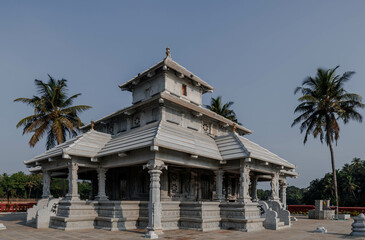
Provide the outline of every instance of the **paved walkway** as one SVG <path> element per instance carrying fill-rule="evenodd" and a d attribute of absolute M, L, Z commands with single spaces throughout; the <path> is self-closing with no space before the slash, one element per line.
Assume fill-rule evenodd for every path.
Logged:
<path fill-rule="evenodd" d="M 291 228 L 276 231 L 270 230 L 265 230 L 257 232 L 249 232 L 249 233 L 237 231 L 224 230 L 208 232 L 204 232 L 187 230 L 180 230 L 166 231 L 159 239 L 173 239 L 180 240 L 199 239 L 203 240 L 212 239 L 242 239 L 257 240 L 262 239 L 266 240 L 283 239 L 303 240 L 312 239 L 365 239 L 363 238 L 350 237 L 351 227 L 353 220 L 341 221 L 319 220 L 310 220 L 305 217 L 299 216 L 298 221 L 293 223 Z M 21 240 L 51 240 L 60 239 L 64 240 L 97 239 L 109 240 L 124 239 L 144 239 L 144 230 L 128 231 L 121 231 L 113 232 L 102 230 L 94 230 L 64 231 L 53 229 L 35 229 L 24 224 L 25 214 L 8 214 L 4 215 L 0 215 L 0 223 L 2 223 L 8 228 L 0 232 L 0 240 L 7 240 L 12 239 Z M 319 226 L 323 226 L 328 230 L 327 234 L 314 233 L 313 230 Z"/>

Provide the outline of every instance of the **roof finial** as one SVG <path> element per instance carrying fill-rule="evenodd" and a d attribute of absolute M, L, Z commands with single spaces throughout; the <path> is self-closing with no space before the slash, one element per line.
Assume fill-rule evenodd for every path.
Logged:
<path fill-rule="evenodd" d="M 91 121 L 91 130 L 94 130 L 94 121 Z"/>
<path fill-rule="evenodd" d="M 166 57 L 171 57 L 171 54 L 170 49 L 168 46 L 166 49 Z"/>

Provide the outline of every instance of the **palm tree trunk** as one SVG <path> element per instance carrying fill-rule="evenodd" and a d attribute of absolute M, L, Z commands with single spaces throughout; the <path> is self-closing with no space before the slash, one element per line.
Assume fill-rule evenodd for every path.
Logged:
<path fill-rule="evenodd" d="M 328 141 L 331 154 L 331 161 L 333 176 L 333 180 L 335 193 L 336 205 L 336 212 L 335 210 L 336 217 L 337 219 L 338 213 L 338 205 L 339 207 L 338 198 L 338 193 L 337 182 L 336 171 L 334 157 L 334 153 L 332 143 L 332 141 L 330 140 Z"/>

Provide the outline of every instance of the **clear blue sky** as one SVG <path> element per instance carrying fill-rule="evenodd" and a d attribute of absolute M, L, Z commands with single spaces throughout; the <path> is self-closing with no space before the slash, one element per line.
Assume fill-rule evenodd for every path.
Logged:
<path fill-rule="evenodd" d="M 301 177 L 288 181 L 295 186 L 306 187 L 312 179 L 320 177 L 330 170 L 330 155 L 327 147 L 312 139 L 304 146 L 298 127 L 290 128 L 294 116 L 293 111 L 297 103 L 293 91 L 307 75 L 314 75 L 317 67 L 331 68 L 340 65 L 340 72 L 352 70 L 357 72 L 347 86 L 348 90 L 365 96 L 365 1 L 175 1 L 81 1 L 0 1 L 0 127 L 0 172 L 13 173 L 17 171 L 27 171 L 22 162 L 44 151 L 44 140 L 31 150 L 28 145 L 29 135 L 22 136 L 21 130 L 15 128 L 17 121 L 33 112 L 30 108 L 12 100 L 18 97 L 30 97 L 35 93 L 34 78 L 46 80 L 48 73 L 55 77 L 68 79 L 71 93 L 83 93 L 76 103 L 90 105 L 94 108 L 81 115 L 82 120 L 87 123 L 131 104 L 131 93 L 121 91 L 117 86 L 163 58 L 166 46 L 170 46 L 173 58 L 216 88 L 213 94 L 205 94 L 204 102 L 208 104 L 210 97 L 222 95 L 225 101 L 235 101 L 234 108 L 244 126 L 255 131 L 249 138 L 295 164 Z M 338 169 L 354 157 L 365 158 L 365 124 L 351 123 L 341 128 L 341 139 L 334 151 Z"/>

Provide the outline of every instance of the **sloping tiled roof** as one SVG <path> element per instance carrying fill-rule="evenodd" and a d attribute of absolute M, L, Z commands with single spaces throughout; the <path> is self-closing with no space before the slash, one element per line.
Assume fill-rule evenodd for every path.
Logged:
<path fill-rule="evenodd" d="M 277 155 L 249 140 L 234 133 L 230 133 L 223 136 L 214 137 L 168 122 L 156 122 L 113 136 L 93 130 L 78 136 L 43 153 L 24 163 L 27 164 L 65 154 L 88 157 L 101 157 L 155 145 L 160 147 L 216 160 L 230 160 L 250 157 L 259 160 L 291 168 L 295 168 L 295 166 Z"/>
<path fill-rule="evenodd" d="M 106 144 L 110 141 L 112 135 L 92 130 L 82 135 L 82 137 L 77 140 L 72 144 L 68 147 L 63 150 L 63 153 L 85 157 L 95 157 L 105 145 Z"/>
<path fill-rule="evenodd" d="M 57 156 L 59 156 L 63 154 L 63 149 L 68 147 L 81 137 L 83 135 L 80 135 L 67 141 L 52 148 L 41 154 L 36 156 L 33 158 L 29 160 L 24 162 L 26 164 L 32 163 L 37 161 L 46 159 L 51 158 Z"/>
<path fill-rule="evenodd" d="M 194 155 L 201 156 L 209 158 L 219 160 L 223 160 L 220 154 L 214 139 L 208 135 L 197 132 L 197 131 L 182 127 L 169 122 L 165 122 L 160 125 L 158 132 L 155 139 L 155 145 L 165 148 L 185 152 Z"/>
<path fill-rule="evenodd" d="M 79 135 L 59 145 L 58 145 L 51 149 L 37 156 L 30 160 L 23 162 L 26 164 L 34 163 L 34 162 L 54 157 L 58 156 L 62 156 L 64 154 L 68 154 L 86 157 L 95 157 L 96 155 L 101 149 L 111 138 L 109 134 L 99 132 L 94 130 L 90 130 L 89 132 Z"/>
<path fill-rule="evenodd" d="M 240 144 L 236 137 L 232 136 L 235 134 L 227 134 L 229 135 L 220 136 L 215 139 L 216 142 L 223 160 L 229 160 L 234 159 L 247 157 L 249 156 L 249 152 Z"/>
<path fill-rule="evenodd" d="M 105 145 L 97 155 L 98 158 L 103 156 L 110 155 L 118 153 L 150 146 L 152 145 L 155 136 L 158 128 L 158 121 L 144 126 L 140 128 L 137 128 L 121 134 L 112 137 L 110 141 Z"/>
<path fill-rule="evenodd" d="M 216 140 L 219 149 L 223 159 L 226 160 L 249 157 L 271 163 L 285 166 L 291 168 L 295 168 L 295 165 L 292 164 L 275 154 L 255 143 L 251 141 L 244 137 L 238 135 L 234 133 L 230 133 L 230 134 L 222 136 L 217 137 Z"/>
<path fill-rule="evenodd" d="M 134 130 L 132 130 L 123 134 L 113 137 L 97 155 L 99 157 L 137 149 L 154 145 L 168 149 L 184 152 L 194 155 L 202 156 L 213 159 L 222 160 L 217 147 L 213 138 L 209 137 L 208 135 L 202 134 L 192 130 L 178 126 L 172 123 L 165 122 L 161 123 L 156 122 Z"/>
<path fill-rule="evenodd" d="M 240 141 L 250 154 L 250 157 L 260 160 L 267 161 L 267 162 L 281 165 L 286 166 L 291 168 L 295 168 L 295 166 L 284 159 L 255 143 L 251 141 L 244 137 L 238 136 L 237 136 Z"/>

